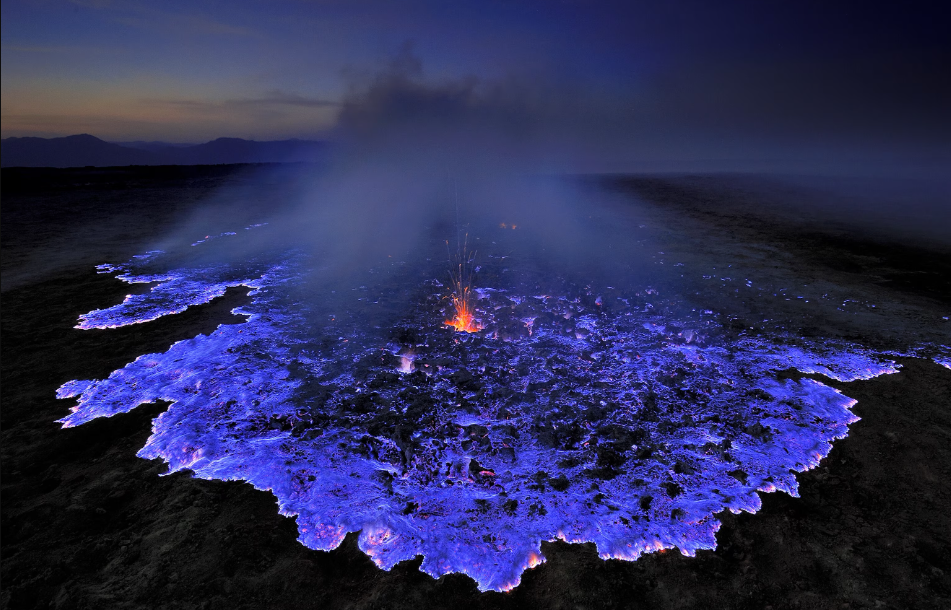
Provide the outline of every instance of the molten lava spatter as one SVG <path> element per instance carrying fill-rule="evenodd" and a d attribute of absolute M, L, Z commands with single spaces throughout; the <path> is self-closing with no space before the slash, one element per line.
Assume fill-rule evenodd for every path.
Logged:
<path fill-rule="evenodd" d="M 457 264 L 450 267 L 450 277 L 453 288 L 452 303 L 455 314 L 453 318 L 445 321 L 445 325 L 452 326 L 457 331 L 471 333 L 477 332 L 483 328 L 474 316 L 474 308 L 472 302 L 472 270 L 471 265 L 476 253 L 468 253 L 468 233 L 457 254 Z M 449 244 L 447 240 L 447 250 Z"/>
<path fill-rule="evenodd" d="M 453 296 L 453 305 L 455 312 L 455 316 L 451 319 L 445 321 L 445 325 L 452 326 L 456 331 L 472 333 L 482 330 L 482 327 L 473 315 L 473 309 L 470 300 L 470 289 L 467 287 L 461 289 L 459 294 Z"/>

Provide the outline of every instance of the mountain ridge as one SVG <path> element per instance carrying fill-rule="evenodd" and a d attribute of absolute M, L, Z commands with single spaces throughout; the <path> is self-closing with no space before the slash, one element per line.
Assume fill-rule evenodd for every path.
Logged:
<path fill-rule="evenodd" d="M 318 162 L 325 159 L 329 146 L 325 141 L 295 139 L 268 141 L 245 140 L 240 138 L 220 138 L 200 144 L 189 145 L 154 142 L 111 143 L 89 134 L 78 134 L 59 138 L 13 137 L 0 140 L 0 167 L 98 167 L 140 165 L 208 165 L 246 163 L 291 162 Z"/>

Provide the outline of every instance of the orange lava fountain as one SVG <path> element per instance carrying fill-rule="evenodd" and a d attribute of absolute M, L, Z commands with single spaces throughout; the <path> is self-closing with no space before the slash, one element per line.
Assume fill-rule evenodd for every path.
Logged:
<path fill-rule="evenodd" d="M 458 254 L 458 263 L 455 270 L 450 266 L 450 275 L 453 287 L 452 302 L 455 311 L 455 315 L 452 319 L 444 321 L 446 325 L 453 327 L 455 331 L 473 333 L 483 329 L 474 316 L 474 307 L 471 301 L 471 282 L 472 274 L 470 265 L 475 256 L 475 252 L 469 255 L 467 249 L 468 234 L 461 250 Z"/>
<path fill-rule="evenodd" d="M 445 324 L 453 327 L 458 331 L 472 333 L 479 331 L 483 327 L 474 319 L 472 311 L 472 307 L 469 301 L 469 288 L 465 287 L 455 293 L 452 298 L 455 311 L 455 316 L 450 320 L 446 320 Z"/>

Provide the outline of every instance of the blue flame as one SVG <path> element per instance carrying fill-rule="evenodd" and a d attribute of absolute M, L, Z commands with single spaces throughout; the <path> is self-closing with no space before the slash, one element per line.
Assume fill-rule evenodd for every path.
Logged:
<path fill-rule="evenodd" d="M 789 373 L 790 369 L 848 382 L 897 371 L 897 365 L 853 345 L 833 345 L 778 336 L 727 338 L 709 310 L 674 318 L 646 300 L 660 298 L 652 287 L 632 294 L 529 294 L 499 289 L 478 291 L 482 333 L 464 337 L 443 326 L 444 290 L 436 280 L 421 286 L 420 305 L 398 324 L 415 332 L 415 340 L 398 342 L 341 319 L 316 324 L 309 305 L 295 296 L 308 260 L 289 255 L 266 264 L 185 267 L 152 274 L 135 270 L 162 263 L 161 252 L 120 267 L 102 266 L 125 281 L 157 283 L 150 292 L 81 316 L 79 328 L 112 328 L 153 320 L 214 299 L 232 286 L 251 287 L 251 304 L 235 311 L 248 319 L 175 344 L 163 354 L 146 354 L 101 380 L 71 380 L 58 390 L 57 397 L 78 399 L 62 426 L 71 427 L 160 400 L 172 403 L 153 423 L 152 434 L 138 456 L 166 460 L 170 473 L 188 469 L 204 479 L 242 480 L 276 495 L 282 515 L 296 517 L 301 543 L 312 549 L 335 549 L 348 532 L 360 531 L 359 546 L 383 569 L 422 554 L 422 570 L 435 577 L 452 572 L 468 574 L 482 590 L 508 590 L 519 583 L 523 571 L 543 561 L 541 541 L 595 542 L 601 557 L 633 560 L 645 553 L 677 547 L 684 555 L 714 548 L 720 510 L 757 512 L 760 492 L 798 493 L 795 474 L 815 467 L 858 418 L 850 411 L 855 401 L 819 381 Z"/>

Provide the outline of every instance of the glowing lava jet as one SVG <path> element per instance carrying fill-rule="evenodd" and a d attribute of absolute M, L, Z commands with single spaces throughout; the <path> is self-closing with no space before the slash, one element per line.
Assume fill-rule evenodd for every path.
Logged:
<path fill-rule="evenodd" d="M 482 327 L 473 315 L 473 307 L 470 301 L 471 290 L 470 287 L 461 287 L 454 293 L 452 298 L 455 315 L 452 319 L 444 321 L 446 325 L 451 326 L 457 331 L 471 333 L 479 331 Z"/>
<path fill-rule="evenodd" d="M 474 318 L 474 306 L 472 302 L 472 273 L 471 264 L 475 257 L 475 253 L 468 255 L 467 244 L 467 234 L 461 250 L 457 255 L 458 262 L 454 267 L 450 265 L 450 275 L 453 288 L 452 303 L 455 314 L 453 318 L 445 321 L 445 324 L 460 332 L 474 333 L 482 330 L 482 325 Z M 448 248 L 448 239 L 446 243 Z"/>

